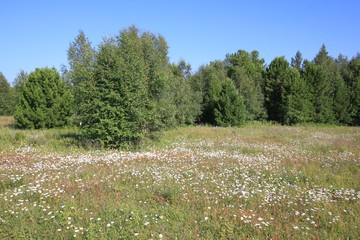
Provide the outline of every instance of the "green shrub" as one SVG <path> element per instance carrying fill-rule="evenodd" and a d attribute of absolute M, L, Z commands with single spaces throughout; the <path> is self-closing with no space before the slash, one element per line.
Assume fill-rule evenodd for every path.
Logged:
<path fill-rule="evenodd" d="M 20 128 L 27 129 L 37 129 L 46 128 L 61 127 L 67 124 L 67 119 L 71 114 L 71 110 L 72 96 L 68 88 L 66 83 L 61 80 L 59 73 L 54 69 L 44 68 L 40 69 L 38 68 L 30 74 L 23 86 L 19 104 L 15 112 L 16 125 Z"/>

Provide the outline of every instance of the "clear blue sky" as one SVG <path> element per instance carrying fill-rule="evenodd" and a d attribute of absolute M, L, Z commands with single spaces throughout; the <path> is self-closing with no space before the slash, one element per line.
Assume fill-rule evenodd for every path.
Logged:
<path fill-rule="evenodd" d="M 74 40 L 80 29 L 84 31 L 94 46 L 98 46 L 104 36 L 113 36 L 123 29 L 133 24 L 140 29 L 161 34 L 168 41 L 170 62 L 177 62 L 182 58 L 192 65 L 194 72 L 201 65 L 217 59 L 222 60 L 226 54 L 242 49 L 247 51 L 258 50 L 268 65 L 276 56 L 285 56 L 289 61 L 299 49 L 306 59 L 312 60 L 324 42 L 328 51 L 335 58 L 340 53 L 351 58 L 360 50 L 360 0 L 354 0 L 261 0 L 244 1 L 240 0 L 202 1 L 190 0 L 176 1 L 138 1 L 134 0 L 120 1 L 100 1 L 54 0 L 40 1 L 0 0 L 0 70 L 11 83 L 21 69 L 31 73 L 36 67 L 55 67 L 60 70 L 61 64 L 67 65 L 67 51 L 70 42 Z"/>

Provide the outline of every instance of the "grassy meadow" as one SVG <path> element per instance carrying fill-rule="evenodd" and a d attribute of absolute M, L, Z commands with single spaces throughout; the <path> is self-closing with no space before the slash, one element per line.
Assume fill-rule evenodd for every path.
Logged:
<path fill-rule="evenodd" d="M 13 119 L 9 117 L 0 117 L 0 239 L 249 239 L 360 239 L 360 127 L 304 126 L 286 126 L 254 123 L 241 128 L 225 128 L 201 126 L 180 128 L 160 133 L 155 140 L 149 140 L 137 151 L 100 149 L 90 143 L 80 141 L 75 128 L 45 130 L 18 130 L 13 128 Z"/>

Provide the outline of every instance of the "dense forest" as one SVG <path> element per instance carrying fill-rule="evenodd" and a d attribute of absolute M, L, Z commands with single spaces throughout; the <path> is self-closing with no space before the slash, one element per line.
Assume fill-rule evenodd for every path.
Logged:
<path fill-rule="evenodd" d="M 23 71 L 18 74 L 11 87 L 4 75 L 0 72 L 0 115 L 14 115 L 17 127 L 35 129 L 61 127 L 68 125 L 76 125 L 80 127 L 85 138 L 109 147 L 117 147 L 130 143 L 137 143 L 154 132 L 182 125 L 197 124 L 207 124 L 217 126 L 239 126 L 251 120 L 272 121 L 288 125 L 307 123 L 314 123 L 348 125 L 360 125 L 360 53 L 350 59 L 342 55 L 335 58 L 331 57 L 323 44 L 313 60 L 304 60 L 299 50 L 289 63 L 284 57 L 275 57 L 268 66 L 257 51 L 248 52 L 243 50 L 228 54 L 222 61 L 217 60 L 200 67 L 196 72 L 192 72 L 191 65 L 182 60 L 176 64 L 169 62 L 167 42 L 162 36 L 148 32 L 141 32 L 135 27 L 129 27 L 113 37 L 106 38 L 95 48 L 82 30 L 70 45 L 68 51 L 68 68 L 62 68 L 60 72 L 54 68 L 38 68 L 29 74 Z"/>

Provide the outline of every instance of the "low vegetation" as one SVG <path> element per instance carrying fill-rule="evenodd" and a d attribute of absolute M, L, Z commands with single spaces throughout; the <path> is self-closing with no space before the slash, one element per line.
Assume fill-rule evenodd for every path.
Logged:
<path fill-rule="evenodd" d="M 141 150 L 131 151 L 98 148 L 91 143 L 79 139 L 75 128 L 43 130 L 20 130 L 13 128 L 13 119 L 0 117 L 0 239 L 242 239 L 254 238 L 259 239 L 357 239 L 360 234 L 360 178 L 360 128 L 355 127 L 323 126 L 287 126 L 253 123 L 241 128 L 228 128 L 199 126 L 180 128 L 163 132 L 153 140 L 143 143 Z"/>

